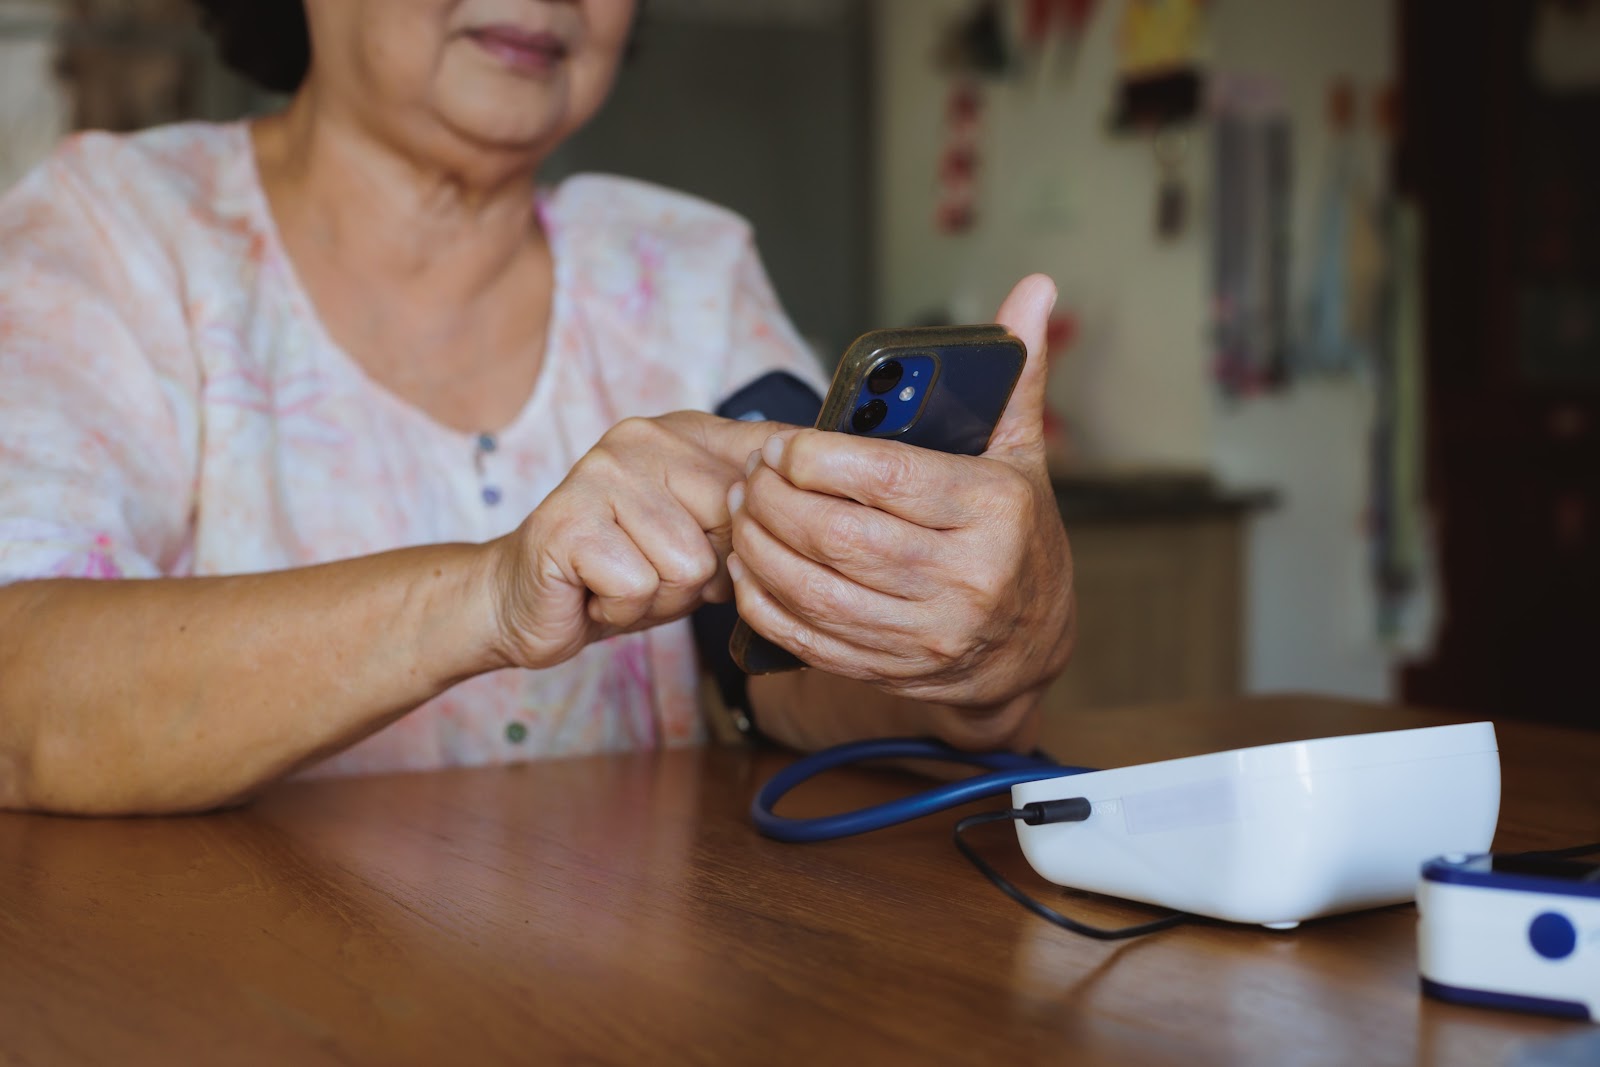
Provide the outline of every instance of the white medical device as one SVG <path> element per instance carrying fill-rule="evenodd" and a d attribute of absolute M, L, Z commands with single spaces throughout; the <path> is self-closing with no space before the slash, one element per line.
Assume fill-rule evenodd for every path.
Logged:
<path fill-rule="evenodd" d="M 1417 893 L 1419 966 L 1424 993 L 1449 1001 L 1600 1021 L 1600 864 L 1580 862 L 1557 855 L 1458 855 L 1444 856 L 1424 865 Z"/>
<path fill-rule="evenodd" d="M 1013 806 L 1083 797 L 1091 803 L 1087 819 L 1016 826 L 1027 861 L 1042 877 L 1061 885 L 1219 919 L 1286 929 L 1315 917 L 1413 900 L 1422 863 L 1441 854 L 1487 852 L 1496 827 L 1500 794 L 1499 757 L 1492 723 L 1480 722 L 1277 744 L 1027 782 L 1011 787 Z"/>

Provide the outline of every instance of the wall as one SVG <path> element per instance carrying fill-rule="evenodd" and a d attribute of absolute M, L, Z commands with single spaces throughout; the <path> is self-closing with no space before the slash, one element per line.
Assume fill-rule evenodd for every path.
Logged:
<path fill-rule="evenodd" d="M 1365 535 L 1367 439 L 1373 406 L 1371 389 L 1362 381 L 1302 383 L 1287 393 L 1241 405 L 1216 420 L 1211 452 L 1218 474 L 1230 482 L 1273 485 L 1283 493 L 1285 506 L 1257 524 L 1250 557 L 1250 608 L 1254 622 L 1246 674 L 1256 689 L 1306 688 L 1378 698 L 1393 696 L 1390 655 L 1374 637 L 1375 605 L 1367 572 L 1368 546 Z M 1217 58 L 1228 67 L 1270 77 L 1282 86 L 1295 119 L 1293 246 L 1302 253 L 1311 248 L 1317 203 L 1329 149 L 1324 118 L 1328 82 L 1342 76 L 1369 92 L 1394 77 L 1394 15 L 1391 0 L 1218 0 L 1214 27 Z M 1294 291 L 1304 292 L 1306 254 L 1295 255 Z"/>
<path fill-rule="evenodd" d="M 1183 166 L 1190 190 L 1192 226 L 1177 242 L 1160 243 L 1153 227 L 1159 172 L 1149 142 L 1106 135 L 1121 0 L 1103 1 L 1069 71 L 1028 71 L 1018 81 L 990 85 L 979 226 L 959 238 L 937 235 L 932 226 L 945 83 L 930 63 L 945 16 L 968 6 L 960 0 L 878 0 L 880 170 L 878 311 L 883 322 L 910 321 L 941 305 L 959 319 L 987 318 L 1014 278 L 1039 268 L 1058 278 L 1063 302 L 1081 315 L 1083 336 L 1052 377 L 1051 398 L 1072 424 L 1081 456 L 1095 463 L 1205 467 L 1226 483 L 1279 490 L 1283 504 L 1253 524 L 1248 560 L 1246 685 L 1253 690 L 1294 688 L 1375 697 L 1391 695 L 1389 656 L 1374 639 L 1363 527 L 1371 390 L 1360 381 L 1306 383 L 1280 396 L 1234 404 L 1220 402 L 1208 379 L 1206 331 L 1211 237 L 1205 225 L 1210 149 L 1202 130 L 1189 144 Z M 1300 292 L 1327 145 L 1323 122 L 1326 87 L 1338 75 L 1370 91 L 1392 73 L 1392 10 L 1387 0 L 1218 0 L 1212 6 L 1210 49 L 1214 68 L 1275 78 L 1295 116 L 1294 203 L 1295 288 Z"/>
<path fill-rule="evenodd" d="M 6 189 L 47 154 L 67 127 L 70 107 L 66 94 L 53 74 L 57 50 L 52 36 L 56 17 L 55 5 L 39 0 L 0 0 L 0 190 Z"/>
<path fill-rule="evenodd" d="M 276 101 L 225 69 L 196 23 L 197 10 L 189 0 L 87 0 L 68 7 L 57 0 L 0 0 L 0 189 L 4 189 L 51 152 L 65 133 L 80 127 L 127 130 L 192 118 L 226 120 L 273 105 Z"/>
<path fill-rule="evenodd" d="M 1102 134 L 1113 68 L 1111 10 L 1099 13 L 1069 78 L 1039 75 L 989 86 L 977 226 L 965 236 L 947 237 L 932 230 L 935 196 L 934 166 L 941 146 L 945 84 L 930 62 L 947 15 L 969 7 L 963 0 L 885 0 L 879 9 L 880 249 L 879 309 L 885 322 L 908 322 L 943 302 L 958 320 L 988 319 L 1012 282 L 1029 270 L 1046 269 L 1058 280 L 1063 302 L 1079 309 L 1085 320 L 1085 342 L 1052 383 L 1060 405 L 1072 418 L 1084 451 L 1096 458 L 1184 463 L 1203 462 L 1210 449 L 1212 416 L 1199 344 L 1205 304 L 1205 245 L 1196 236 L 1159 249 L 1151 232 L 1158 177 L 1148 143 L 1111 141 Z"/>

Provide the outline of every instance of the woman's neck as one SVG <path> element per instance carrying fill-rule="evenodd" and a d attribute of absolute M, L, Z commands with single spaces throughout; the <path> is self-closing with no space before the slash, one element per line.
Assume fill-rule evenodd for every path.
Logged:
<path fill-rule="evenodd" d="M 284 112 L 255 122 L 252 133 L 261 180 L 280 229 L 294 234 L 294 244 L 312 248 L 350 274 L 416 293 L 417 298 L 444 308 L 468 306 L 502 281 L 538 234 L 532 180 L 537 161 L 465 146 L 444 132 L 417 138 L 419 145 L 402 145 L 364 128 L 355 117 L 320 105 L 314 86 L 307 86 Z"/>
<path fill-rule="evenodd" d="M 444 425 L 472 432 L 509 423 L 526 403 L 542 365 L 554 285 L 554 266 L 548 244 L 537 223 L 530 159 L 501 156 L 440 136 L 436 144 L 417 138 L 430 151 L 404 150 L 406 139 L 379 137 L 349 116 L 322 107 L 304 89 L 287 112 L 255 123 L 252 133 L 261 183 L 296 275 L 331 338 L 379 384 Z"/>

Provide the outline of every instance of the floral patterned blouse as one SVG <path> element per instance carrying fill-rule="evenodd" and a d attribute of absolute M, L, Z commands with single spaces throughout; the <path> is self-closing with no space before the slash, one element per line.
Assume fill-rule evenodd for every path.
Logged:
<path fill-rule="evenodd" d="M 377 384 L 329 338 L 283 249 L 258 178 L 247 125 L 182 124 L 126 136 L 80 134 L 0 199 L 0 583 L 54 576 L 123 579 L 271 571 L 421 544 L 492 539 L 516 527 L 609 427 L 627 416 L 707 409 L 768 370 L 785 369 L 823 389 L 822 374 L 773 296 L 743 219 L 702 201 L 632 180 L 598 175 L 573 176 L 540 197 L 540 214 L 553 250 L 556 280 L 544 367 L 524 410 L 498 433 L 475 435 L 448 429 Z M 420 769 L 693 742 L 701 737 L 695 651 L 686 621 L 601 642 L 554 669 L 501 671 L 469 680 L 312 770 L 314 774 Z"/>

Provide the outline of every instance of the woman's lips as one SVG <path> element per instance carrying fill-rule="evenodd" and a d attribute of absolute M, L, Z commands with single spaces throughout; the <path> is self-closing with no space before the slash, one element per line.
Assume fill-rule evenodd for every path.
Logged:
<path fill-rule="evenodd" d="M 551 33 L 526 31 L 516 27 L 495 25 L 467 31 L 466 35 L 482 49 L 514 70 L 534 74 L 546 73 L 552 70 L 566 58 L 568 51 L 566 44 L 561 38 Z"/>

